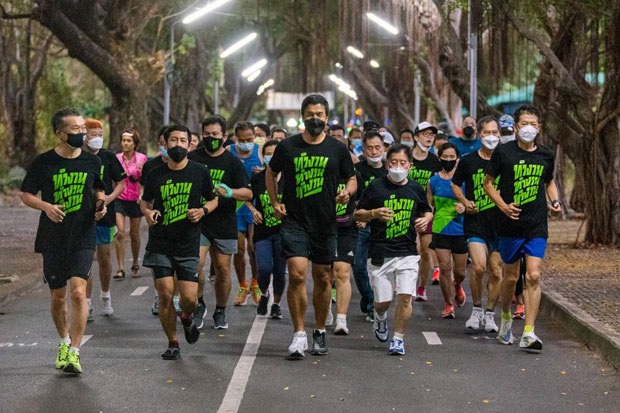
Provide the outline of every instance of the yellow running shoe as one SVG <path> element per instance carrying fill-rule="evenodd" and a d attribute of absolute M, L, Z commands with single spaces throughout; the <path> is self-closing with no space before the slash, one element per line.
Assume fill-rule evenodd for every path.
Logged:
<path fill-rule="evenodd" d="M 82 373 L 82 368 L 80 362 L 80 357 L 77 352 L 73 350 L 74 351 L 69 351 L 67 356 L 66 363 L 63 369 L 64 373 L 74 374 L 78 374 Z"/>
<path fill-rule="evenodd" d="M 70 344 L 70 343 L 61 342 L 58 347 L 58 354 L 55 363 L 55 365 L 57 369 L 61 369 L 65 367 L 67 363 L 67 357 L 69 352 Z"/>
<path fill-rule="evenodd" d="M 234 299 L 234 305 L 237 306 L 243 306 L 247 305 L 247 300 L 250 293 L 247 287 L 239 287 L 238 292 Z"/>
<path fill-rule="evenodd" d="M 261 297 L 261 292 L 259 287 L 258 284 L 251 286 L 251 294 L 254 301 L 257 306 L 259 302 Z"/>

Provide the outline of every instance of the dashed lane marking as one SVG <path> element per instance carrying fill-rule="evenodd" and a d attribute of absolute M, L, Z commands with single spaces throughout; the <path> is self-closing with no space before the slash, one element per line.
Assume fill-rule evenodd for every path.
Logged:
<path fill-rule="evenodd" d="M 429 346 L 430 345 L 442 345 L 442 343 L 437 333 L 435 332 L 422 332 L 422 333 L 426 340 Z"/>
<path fill-rule="evenodd" d="M 131 296 L 140 296 L 150 287 L 146 286 L 139 286 L 141 287 L 137 287 L 130 295 Z"/>

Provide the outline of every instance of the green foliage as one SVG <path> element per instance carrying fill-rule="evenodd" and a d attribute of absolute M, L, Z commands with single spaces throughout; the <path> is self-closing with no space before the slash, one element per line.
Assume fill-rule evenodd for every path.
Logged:
<path fill-rule="evenodd" d="M 178 45 L 178 49 L 177 50 L 180 55 L 185 55 L 188 53 L 188 49 L 194 49 L 196 46 L 196 40 L 194 36 L 186 33 L 183 33 L 182 37 Z"/>

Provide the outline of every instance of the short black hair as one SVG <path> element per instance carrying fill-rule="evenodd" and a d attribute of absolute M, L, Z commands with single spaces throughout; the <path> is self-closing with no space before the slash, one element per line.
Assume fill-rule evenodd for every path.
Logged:
<path fill-rule="evenodd" d="M 415 133 L 409 128 L 405 128 L 401 130 L 399 134 L 399 137 L 401 137 L 403 133 L 409 133 L 413 136 L 411 137 L 415 136 Z"/>
<path fill-rule="evenodd" d="M 342 130 L 344 132 L 345 130 L 343 126 L 339 124 L 334 124 L 330 126 L 328 130 L 331 132 L 331 131 Z"/>
<path fill-rule="evenodd" d="M 515 112 L 513 116 L 515 124 L 516 124 L 520 121 L 520 117 L 524 114 L 528 114 L 533 115 L 537 117 L 539 122 L 541 121 L 541 113 L 540 111 L 535 105 L 531 104 L 524 104 L 519 107 Z"/>
<path fill-rule="evenodd" d="M 160 136 L 164 135 L 165 132 L 167 128 L 171 126 L 172 125 L 164 125 L 160 127 L 157 134 L 157 138 L 158 140 Z"/>
<path fill-rule="evenodd" d="M 451 148 L 454 149 L 457 157 L 457 159 L 460 155 L 458 148 L 453 144 L 449 142 L 447 142 L 440 146 L 440 147 L 438 150 L 438 157 L 442 157 L 441 156 L 445 150 L 447 150 Z"/>
<path fill-rule="evenodd" d="M 480 132 L 486 124 L 491 122 L 495 122 L 499 130 L 499 122 L 497 118 L 495 116 L 491 115 L 487 115 L 479 119 L 477 123 L 477 130 L 479 134 Z"/>
<path fill-rule="evenodd" d="M 376 130 L 371 130 L 364 133 L 363 138 L 363 143 L 365 143 L 369 140 L 375 138 L 379 138 L 383 143 L 383 136 Z"/>
<path fill-rule="evenodd" d="M 166 129 L 164 133 L 164 139 L 167 143 L 172 132 L 177 131 L 186 132 L 187 134 L 188 140 L 191 139 L 191 132 L 189 128 L 183 125 L 176 124 L 172 124 L 174 125 L 171 125 L 167 128 Z"/>
<path fill-rule="evenodd" d="M 57 111 L 53 116 L 51 120 L 52 127 L 54 133 L 64 127 L 64 117 L 71 116 L 83 116 L 78 109 L 73 107 L 67 107 Z"/>
<path fill-rule="evenodd" d="M 195 136 L 199 138 L 200 138 L 200 136 L 197 132 L 191 131 L 191 136 Z"/>
<path fill-rule="evenodd" d="M 302 102 L 301 109 L 301 115 L 303 118 L 306 108 L 310 105 L 319 105 L 317 104 L 324 105 L 326 117 L 329 113 L 329 104 L 325 97 L 319 94 L 312 94 L 305 97 Z"/>
<path fill-rule="evenodd" d="M 236 136 L 238 132 L 246 130 L 252 130 L 253 133 L 254 131 L 254 126 L 251 122 L 247 121 L 241 121 L 236 124 L 234 129 L 234 133 Z"/>
<path fill-rule="evenodd" d="M 279 143 L 279 141 L 275 140 L 270 140 L 266 142 L 265 143 L 262 148 L 262 154 L 264 157 L 265 153 L 265 149 L 272 146 L 277 146 Z"/>
<path fill-rule="evenodd" d="M 225 118 L 223 116 L 219 115 L 215 115 L 205 118 L 201 125 L 202 130 L 200 131 L 203 132 L 205 127 L 211 125 L 216 124 L 220 125 L 222 134 L 223 135 L 225 136 L 227 131 L 227 122 Z"/>
<path fill-rule="evenodd" d="M 285 139 L 288 135 L 287 130 L 281 127 L 274 127 L 271 131 L 270 137 L 273 137 L 274 133 L 278 132 L 283 133 L 284 133 L 285 137 Z"/>
<path fill-rule="evenodd" d="M 270 130 L 269 126 L 265 123 L 258 123 L 254 125 L 253 126 L 253 127 L 257 127 L 265 132 L 266 136 L 270 136 Z"/>
<path fill-rule="evenodd" d="M 390 159 L 391 155 L 397 153 L 404 153 L 410 163 L 413 162 L 413 158 L 411 150 L 408 146 L 397 143 L 394 143 L 389 149 L 386 156 L 386 159 Z"/>
<path fill-rule="evenodd" d="M 381 126 L 378 122 L 371 120 L 367 120 L 369 121 L 365 121 L 363 125 L 363 131 L 365 132 L 371 130 L 378 130 Z"/>

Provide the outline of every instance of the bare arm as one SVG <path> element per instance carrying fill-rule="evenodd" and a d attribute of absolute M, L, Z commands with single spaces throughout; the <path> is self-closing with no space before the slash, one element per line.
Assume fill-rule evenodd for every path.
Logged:
<path fill-rule="evenodd" d="M 278 202 L 277 185 L 277 175 L 272 171 L 271 167 L 267 167 L 266 171 L 265 180 L 266 188 L 270 197 L 271 203 L 274 208 L 274 217 L 281 220 L 286 214 L 286 209 L 285 204 Z"/>
<path fill-rule="evenodd" d="M 559 196 L 558 192 L 557 187 L 554 180 L 551 180 L 546 186 L 546 194 L 551 202 L 549 209 L 553 212 L 561 212 L 562 208 L 561 204 L 556 202 L 555 205 L 553 201 L 559 200 Z"/>
<path fill-rule="evenodd" d="M 451 182 L 452 189 L 455 196 L 460 202 L 464 206 L 467 213 L 476 213 L 477 209 L 474 200 L 468 200 L 464 195 L 461 187 Z"/>
<path fill-rule="evenodd" d="M 519 214 L 521 211 L 515 203 L 506 204 L 500 195 L 499 191 L 495 187 L 495 178 L 487 174 L 484 181 L 483 187 L 485 191 L 489 197 L 501 211 L 505 214 L 510 218 L 514 220 L 518 220 Z"/>
<path fill-rule="evenodd" d="M 108 205 L 113 201 L 124 191 L 125 185 L 123 181 L 122 181 L 115 183 L 114 191 L 105 197 L 106 206 L 107 205 Z"/>

